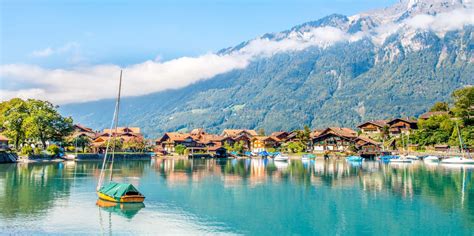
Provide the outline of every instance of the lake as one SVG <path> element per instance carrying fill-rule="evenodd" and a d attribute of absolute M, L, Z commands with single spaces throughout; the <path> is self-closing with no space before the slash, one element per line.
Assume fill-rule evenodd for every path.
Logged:
<path fill-rule="evenodd" d="M 147 197 L 143 205 L 122 205 L 112 206 L 99 202 L 103 207 L 97 206 L 96 186 L 102 162 L 89 161 L 85 162 L 10 164 L 0 164 L 0 233 L 13 234 L 152 234 L 239 234 L 252 235 L 365 234 L 442 235 L 474 235 L 474 167 L 462 166 L 426 165 L 422 163 L 396 165 L 367 160 L 361 164 L 352 164 L 345 161 L 321 160 L 307 162 L 293 161 L 286 163 L 274 162 L 270 160 L 187 160 L 155 159 L 150 161 L 132 161 L 116 162 L 113 170 L 115 181 L 132 183 Z"/>

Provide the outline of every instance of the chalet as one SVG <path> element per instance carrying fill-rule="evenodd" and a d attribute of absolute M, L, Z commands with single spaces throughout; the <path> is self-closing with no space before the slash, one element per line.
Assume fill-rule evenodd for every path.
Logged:
<path fill-rule="evenodd" d="M 284 131 L 280 131 L 278 132 L 274 132 L 269 136 L 271 137 L 278 141 L 279 142 L 284 142 L 287 138 L 289 134 L 289 133 Z"/>
<path fill-rule="evenodd" d="M 227 149 L 221 146 L 216 146 L 212 147 L 208 147 L 206 151 L 214 157 L 219 158 L 223 158 L 227 157 Z"/>
<path fill-rule="evenodd" d="M 426 120 L 434 116 L 438 116 L 447 115 L 450 113 L 446 111 L 433 111 L 431 112 L 427 112 L 419 116 L 419 119 Z"/>
<path fill-rule="evenodd" d="M 398 136 L 401 134 L 407 134 L 411 132 L 411 130 L 417 129 L 417 121 L 409 118 L 396 118 L 386 123 L 389 125 L 389 131 L 392 136 Z"/>
<path fill-rule="evenodd" d="M 327 151 L 342 152 L 347 150 L 351 146 L 355 146 L 357 139 L 357 133 L 353 130 L 349 128 L 329 127 L 321 132 L 319 135 L 313 138 L 313 150 L 316 152 L 323 152 Z"/>
<path fill-rule="evenodd" d="M 381 151 L 382 144 L 373 140 L 368 137 L 361 136 L 357 136 L 355 146 L 360 156 L 365 157 L 373 158 L 381 154 L 382 150 Z"/>
<path fill-rule="evenodd" d="M 246 135 L 250 138 L 256 136 L 258 136 L 257 132 L 255 130 L 239 129 L 224 129 L 221 135 L 222 136 L 226 137 L 230 137 L 234 138 L 242 135 Z"/>
<path fill-rule="evenodd" d="M 0 135 L 0 150 L 6 150 L 10 147 L 8 145 L 9 139 L 5 136 L 1 134 Z"/>
<path fill-rule="evenodd" d="M 74 137 L 74 138 L 82 136 L 87 137 L 91 139 L 95 139 L 97 135 L 97 132 L 96 132 L 90 128 L 84 126 L 79 124 L 77 124 L 73 126 L 74 132 L 73 130 L 72 137 Z"/>
<path fill-rule="evenodd" d="M 156 141 L 156 145 L 161 147 L 164 151 L 168 153 L 172 153 L 175 152 L 175 147 L 178 145 L 183 145 L 187 147 L 204 147 L 203 143 L 199 143 L 195 140 L 194 140 L 190 134 L 174 132 L 166 132 L 162 137 L 157 140 Z"/>
<path fill-rule="evenodd" d="M 260 152 L 267 151 L 267 149 L 274 148 L 278 147 L 279 143 L 278 140 L 277 140 L 271 136 L 256 136 L 252 138 L 251 143 L 251 151 L 254 152 Z"/>
<path fill-rule="evenodd" d="M 358 127 L 361 131 L 364 134 L 371 137 L 379 136 L 383 131 L 383 127 L 388 126 L 386 120 L 371 120 L 373 121 L 368 121 L 361 124 Z"/>

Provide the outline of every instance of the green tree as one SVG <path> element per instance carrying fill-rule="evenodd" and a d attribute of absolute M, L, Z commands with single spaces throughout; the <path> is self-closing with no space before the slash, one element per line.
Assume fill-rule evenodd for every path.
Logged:
<path fill-rule="evenodd" d="M 60 148 L 56 145 L 54 144 L 52 144 L 48 146 L 47 150 L 51 155 L 56 156 L 60 153 Z"/>
<path fill-rule="evenodd" d="M 135 137 L 123 142 L 123 149 L 126 150 L 130 150 L 134 152 L 141 151 L 139 150 L 144 150 L 146 146 L 146 141 L 142 138 Z"/>
<path fill-rule="evenodd" d="M 187 147 L 181 144 L 180 144 L 176 146 L 175 147 L 175 152 L 180 155 L 183 155 L 185 152 L 186 148 Z"/>
<path fill-rule="evenodd" d="M 299 142 L 290 142 L 287 144 L 287 148 L 288 152 L 293 153 L 299 153 L 304 151 L 305 149 L 305 145 L 303 143 Z"/>
<path fill-rule="evenodd" d="M 447 102 L 436 102 L 432 107 L 430 110 L 431 112 L 440 111 L 449 111 L 449 106 Z"/>
<path fill-rule="evenodd" d="M 244 149 L 244 141 L 242 140 L 238 142 L 235 142 L 233 146 L 233 151 L 240 153 L 242 153 Z"/>
<path fill-rule="evenodd" d="M 66 118 L 61 116 L 56 109 L 58 108 L 51 104 L 50 102 L 32 99 L 28 99 L 26 103 L 28 108 L 29 114 L 24 121 L 25 133 L 27 138 L 41 141 L 44 147 L 46 147 L 46 141 L 62 141 L 64 137 L 68 136 L 73 130 L 73 125 L 72 118 L 68 117 Z"/>
<path fill-rule="evenodd" d="M 15 148 L 18 150 L 19 145 L 24 143 L 25 139 L 25 130 L 24 126 L 25 120 L 29 115 L 28 107 L 25 101 L 19 98 L 15 98 L 5 102 L 0 103 L 0 121 L 1 127 L 0 127 L 5 135 L 13 140 Z"/>
<path fill-rule="evenodd" d="M 461 89 L 459 89 L 453 92 L 452 97 L 454 101 L 454 105 L 452 109 L 451 109 L 455 116 L 461 118 L 466 126 L 473 125 L 474 125 L 474 88 L 473 86 L 469 86 Z"/>
<path fill-rule="evenodd" d="M 69 144 L 73 146 L 74 146 L 74 148 L 80 147 L 81 148 L 83 153 L 85 152 L 86 147 L 89 147 L 92 141 L 91 138 L 85 135 L 79 135 L 81 136 L 77 136 L 69 140 Z"/>

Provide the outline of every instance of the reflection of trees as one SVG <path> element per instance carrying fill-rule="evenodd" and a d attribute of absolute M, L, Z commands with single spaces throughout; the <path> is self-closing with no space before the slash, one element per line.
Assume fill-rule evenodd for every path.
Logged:
<path fill-rule="evenodd" d="M 53 164 L 46 164 L 10 165 L 0 165 L 0 178 L 3 183 L 3 197 L 0 198 L 0 214 L 7 218 L 13 218 L 19 215 L 29 215 L 39 213 L 53 206 L 55 202 L 58 198 L 67 197 L 71 186 L 71 182 L 61 178 L 67 178 L 71 176 L 69 172 L 63 173 L 63 169 L 59 167 L 63 163 L 57 163 Z"/>

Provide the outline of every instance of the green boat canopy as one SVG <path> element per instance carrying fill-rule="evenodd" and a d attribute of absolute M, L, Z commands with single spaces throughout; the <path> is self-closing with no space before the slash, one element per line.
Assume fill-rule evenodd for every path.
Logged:
<path fill-rule="evenodd" d="M 122 196 L 129 192 L 138 193 L 140 192 L 131 184 L 110 182 L 99 189 L 99 192 L 114 198 L 115 199 L 119 201 Z"/>

